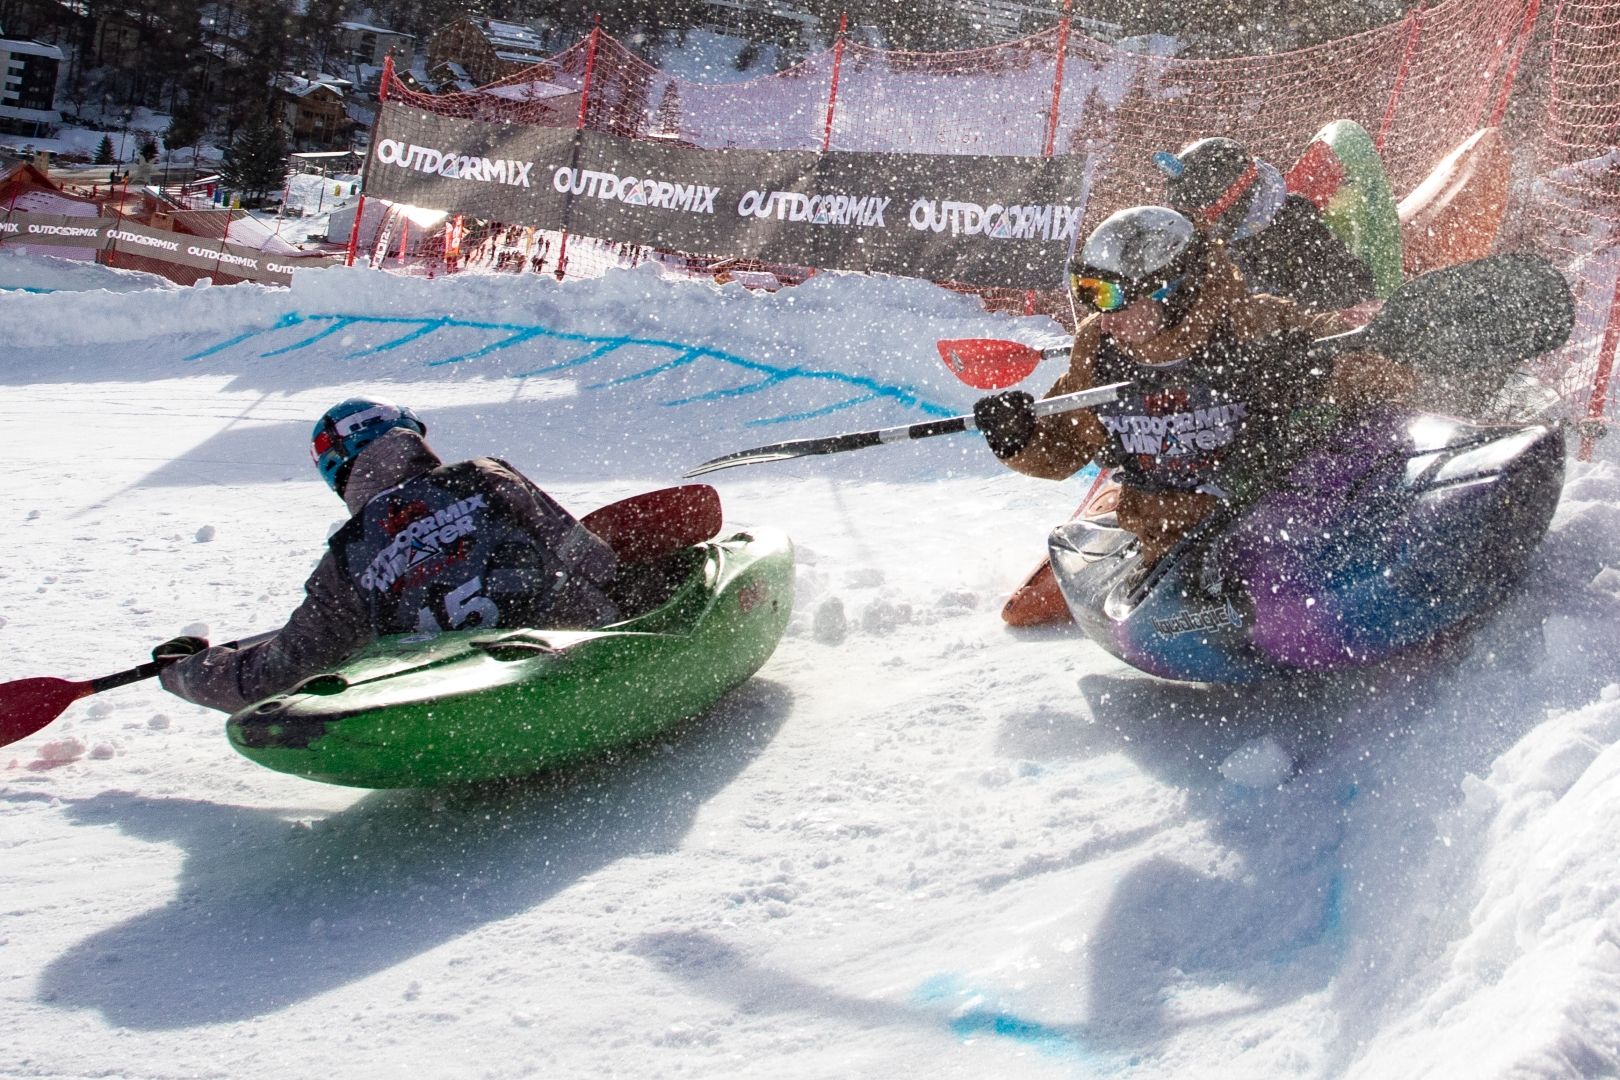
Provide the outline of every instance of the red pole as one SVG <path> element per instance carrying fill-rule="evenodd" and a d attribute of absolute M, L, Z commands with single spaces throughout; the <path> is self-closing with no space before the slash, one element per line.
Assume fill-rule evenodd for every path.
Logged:
<path fill-rule="evenodd" d="M 1054 155 L 1067 48 L 1071 28 L 1072 14 L 1072 0 L 1065 0 L 1062 18 L 1060 22 L 1053 88 L 1043 148 L 1043 157 L 1050 158 Z M 1025 315 L 1035 314 L 1035 290 L 1026 290 L 1025 305 Z"/>
<path fill-rule="evenodd" d="M 1043 152 L 1043 157 L 1052 157 L 1055 150 L 1055 139 L 1059 118 L 1059 111 L 1067 47 L 1071 25 L 1072 0 L 1065 0 L 1063 16 L 1059 26 L 1059 35 L 1056 59 L 1056 66 L 1051 103 Z"/>
<path fill-rule="evenodd" d="M 601 31 L 601 17 L 599 13 L 595 17 L 593 28 L 588 39 L 586 63 L 583 78 L 580 104 L 576 128 L 576 132 L 583 132 L 586 122 L 589 98 Z M 561 234 L 555 276 L 559 281 L 564 280 L 568 237 L 568 232 L 565 226 Z"/>
<path fill-rule="evenodd" d="M 345 257 L 345 266 L 354 266 L 365 205 L 364 178 L 369 169 L 362 171 L 362 182 Z M 380 107 L 387 99 L 389 85 L 393 77 L 394 65 L 391 51 L 386 57 L 379 82 L 378 100 Z M 371 144 L 375 145 L 376 130 L 381 119 L 382 111 L 379 107 L 377 118 L 374 122 L 371 135 Z"/>
<path fill-rule="evenodd" d="M 1530 0 L 1517 45 L 1510 61 L 1498 99 L 1487 126 L 1496 127 L 1500 125 L 1504 117 L 1520 63 L 1533 31 L 1539 12 L 1540 0 Z"/>
<path fill-rule="evenodd" d="M 847 13 L 841 13 L 839 27 L 835 40 L 833 55 L 833 63 L 828 104 L 826 115 L 822 152 L 826 152 L 830 147 L 834 116 L 839 86 L 847 26 Z"/>
<path fill-rule="evenodd" d="M 1603 340 L 1600 350 L 1588 411 L 1589 427 L 1596 427 L 1601 423 L 1606 410 L 1608 385 L 1612 372 L 1617 349 L 1620 345 L 1620 267 L 1617 267 L 1617 274 Z M 1591 460 L 1594 438 L 1592 434 L 1583 434 L 1578 456 L 1579 460 L 1586 461 Z"/>
<path fill-rule="evenodd" d="M 1397 106 L 1421 32 L 1421 21 L 1422 7 L 1421 5 L 1409 15 L 1410 26 L 1402 59 L 1388 105 L 1375 144 L 1376 148 L 1382 153 L 1396 112 Z"/>

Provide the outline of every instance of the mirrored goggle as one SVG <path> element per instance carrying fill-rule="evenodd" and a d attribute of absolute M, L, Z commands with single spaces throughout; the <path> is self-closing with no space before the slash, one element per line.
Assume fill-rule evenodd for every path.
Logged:
<path fill-rule="evenodd" d="M 1175 292 L 1182 282 L 1180 277 L 1170 281 L 1151 291 L 1145 291 L 1140 288 L 1132 289 L 1111 280 L 1075 275 L 1071 275 L 1071 291 L 1078 301 L 1099 313 L 1107 313 L 1120 310 L 1136 300 L 1145 297 L 1162 302 Z"/>

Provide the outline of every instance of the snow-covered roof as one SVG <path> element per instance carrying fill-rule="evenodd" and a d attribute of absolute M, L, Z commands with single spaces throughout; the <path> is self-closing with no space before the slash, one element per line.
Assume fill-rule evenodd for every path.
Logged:
<path fill-rule="evenodd" d="M 500 47 L 510 47 L 525 51 L 533 50 L 537 52 L 543 50 L 543 39 L 537 31 L 524 25 L 493 20 L 485 20 L 482 25 L 485 35 L 493 46 Z"/>
<path fill-rule="evenodd" d="M 5 52 L 14 55 L 35 55 L 60 61 L 64 59 L 64 55 L 60 49 L 55 46 L 32 40 L 12 39 L 0 39 L 0 52 Z"/>
<path fill-rule="evenodd" d="M 415 40 L 415 35 L 401 31 L 375 26 L 360 22 L 343 22 L 338 24 L 339 29 L 360 32 L 368 32 L 410 39 Z"/>
<path fill-rule="evenodd" d="M 488 96 L 519 102 L 532 102 L 578 94 L 578 89 L 558 85 L 541 80 L 533 80 L 529 82 L 506 84 L 481 88 L 479 92 Z"/>
<path fill-rule="evenodd" d="M 329 90 L 338 96 L 343 97 L 346 90 L 352 88 L 352 83 L 344 79 L 322 75 L 308 77 L 287 73 L 283 73 L 276 78 L 276 87 L 296 97 L 304 97 L 323 89 Z"/>

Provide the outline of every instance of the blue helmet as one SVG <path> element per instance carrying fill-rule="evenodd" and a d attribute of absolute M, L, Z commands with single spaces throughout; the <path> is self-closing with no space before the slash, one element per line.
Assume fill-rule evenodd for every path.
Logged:
<path fill-rule="evenodd" d="M 312 434 L 311 454 L 318 470 L 328 485 L 341 497 L 351 465 L 361 449 L 390 430 L 402 427 L 426 435 L 426 426 L 411 409 L 391 403 L 363 398 L 350 398 L 328 409 L 315 425 Z"/>

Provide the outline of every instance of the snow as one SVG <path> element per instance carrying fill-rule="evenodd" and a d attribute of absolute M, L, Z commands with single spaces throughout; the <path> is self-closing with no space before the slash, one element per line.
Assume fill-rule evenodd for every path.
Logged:
<path fill-rule="evenodd" d="M 219 717 L 141 682 L 77 703 L 40 733 L 0 750 L 0 1005 L 8 1076 L 447 1076 L 1590 1077 L 1620 1072 L 1620 861 L 1620 472 L 1612 455 L 1572 466 L 1563 502 L 1524 589 L 1457 643 L 1349 680 L 1237 690 L 1169 684 L 1130 670 L 1066 628 L 1013 632 L 996 611 L 1084 490 L 1007 473 L 972 435 L 714 473 L 731 524 L 781 526 L 798 545 L 798 596 L 790 632 L 763 671 L 704 718 L 612 761 L 491 790 L 364 793 L 269 773 L 230 752 Z M 731 449 L 966 410 L 974 396 L 938 363 L 935 339 L 986 336 L 1049 341 L 1051 322 L 984 314 L 972 300 L 925 284 L 828 273 L 773 293 L 662 278 L 652 266 L 585 281 L 466 275 L 428 280 L 353 270 L 300 271 L 292 289 L 134 287 L 135 274 L 0 253 L 1 445 L 9 469 L 0 514 L 12 537 L 0 574 L 0 678 L 97 676 L 143 661 L 150 646 L 181 631 L 231 637 L 278 625 L 343 511 L 307 464 L 308 425 L 324 406 L 354 392 L 392 395 L 417 407 L 446 456 L 500 453 L 577 510 L 676 481 L 683 469 Z"/>

